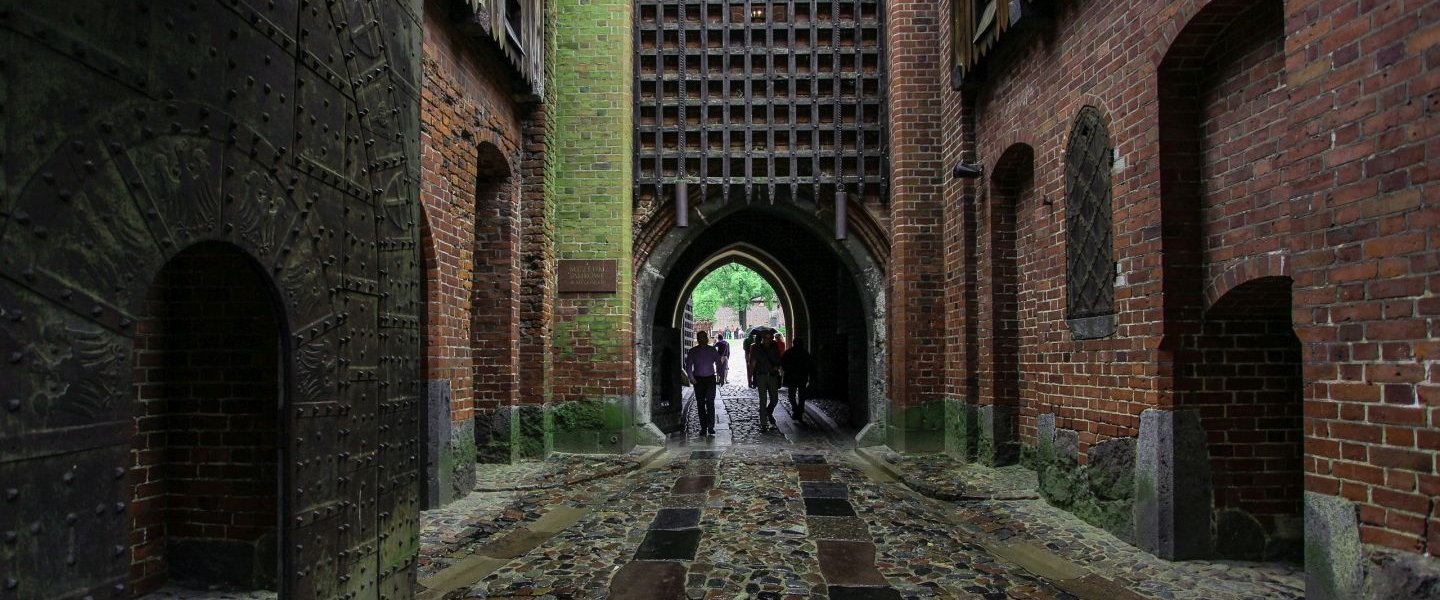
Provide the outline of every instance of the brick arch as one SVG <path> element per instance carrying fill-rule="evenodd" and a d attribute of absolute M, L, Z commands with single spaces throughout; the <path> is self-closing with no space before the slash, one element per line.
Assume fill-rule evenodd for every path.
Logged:
<path fill-rule="evenodd" d="M 811 337 L 808 304 L 800 286 L 788 268 L 773 255 L 748 243 L 740 242 L 722 249 L 703 261 L 700 267 L 691 274 L 678 298 L 687 299 L 704 277 L 714 270 L 731 263 L 739 264 L 756 272 L 776 291 L 785 314 L 785 320 L 792 330 L 792 339 L 797 331 L 807 339 Z M 674 308 L 671 320 L 677 327 L 680 323 L 683 303 Z"/>
<path fill-rule="evenodd" d="M 1254 0 L 1179 0 L 1171 3 L 1173 14 L 1160 28 L 1160 34 L 1151 49 L 1152 62 L 1158 68 L 1178 50 L 1184 53 L 1190 44 L 1215 35 L 1215 29 L 1223 29 L 1225 25 L 1256 3 Z"/>
<path fill-rule="evenodd" d="M 1032 205 L 1035 189 L 1035 151 L 1029 144 L 1017 143 L 1007 147 L 997 160 L 989 178 L 989 193 L 984 197 L 985 217 L 980 220 L 977 238 L 983 240 L 978 250 L 979 263 L 976 332 L 982 351 L 976 365 L 978 389 L 975 397 L 980 405 L 992 411 L 988 424 L 991 429 L 980 434 L 991 442 L 980 449 L 982 461 L 994 465 L 1010 464 L 1018 459 L 1021 404 L 1021 291 L 1023 260 L 1027 253 L 1021 240 L 1025 238 L 1021 215 Z"/>
<path fill-rule="evenodd" d="M 846 220 L 850 233 L 860 240 L 868 254 L 881 264 L 888 264 L 891 241 L 889 229 L 882 224 L 879 218 L 875 215 L 857 199 L 852 198 L 848 205 Z M 649 261 L 652 254 L 670 232 L 676 228 L 676 220 L 673 197 L 661 201 L 649 217 L 634 230 L 632 264 L 638 270 Z M 724 203 L 723 192 L 714 192 L 698 208 L 692 204 L 692 211 L 696 212 L 702 220 L 716 220 L 734 209 L 722 209 L 717 212 L 705 207 Z M 821 207 L 816 206 L 810 215 L 818 221 L 823 219 Z M 801 201 L 809 203 L 808 198 Z M 833 209 L 827 213 L 833 215 Z"/>
<path fill-rule="evenodd" d="M 1158 109 L 1161 237 L 1164 330 L 1167 337 L 1195 329 L 1207 306 L 1222 294 L 1204 287 L 1233 260 L 1254 261 L 1255 257 L 1235 256 L 1237 244 L 1215 244 L 1216 236 L 1206 233 L 1211 221 L 1220 222 L 1214 213 L 1233 208 L 1218 202 L 1210 187 L 1214 185 L 1213 162 L 1208 155 L 1217 141 L 1207 134 L 1201 123 L 1214 108 L 1206 103 L 1206 91 L 1224 81 L 1225 72 L 1214 65 L 1232 65 L 1231 47 L 1264 43 L 1273 32 L 1269 29 L 1281 7 L 1281 0 L 1213 0 L 1205 2 L 1187 2 L 1174 19 L 1183 26 L 1167 38 L 1162 57 L 1157 61 L 1156 82 Z M 1252 197 L 1257 203 L 1269 189 L 1257 187 L 1244 189 L 1236 197 Z M 1239 110 L 1253 109 L 1248 103 Z M 1257 149 L 1265 140 L 1256 140 Z M 1269 242 L 1274 245 L 1273 231 Z"/>
<path fill-rule="evenodd" d="M 134 426 L 126 514 L 131 523 L 131 586 L 144 595 L 167 581 L 199 581 L 237 587 L 274 589 L 279 583 L 271 567 L 249 557 L 274 556 L 280 530 L 282 466 L 289 457 L 281 424 L 291 398 L 280 391 L 289 371 L 279 360 L 287 351 L 284 318 L 274 283 L 251 254 L 230 242 L 200 241 L 170 257 L 148 285 L 144 309 L 139 312 L 134 347 Z M 231 554 L 240 560 L 208 564 L 186 558 L 205 554 Z M 226 462 L 224 470 L 207 470 L 216 462 Z M 217 496 L 227 498 L 223 505 L 210 501 Z"/>
<path fill-rule="evenodd" d="M 1291 279 L 1291 263 L 1288 259 L 1288 253 L 1275 253 L 1268 255 L 1248 258 L 1232 264 L 1208 283 L 1205 289 L 1205 308 L 1207 313 L 1215 309 L 1226 307 L 1221 304 L 1222 300 L 1229 300 L 1228 304 L 1235 301 L 1234 297 L 1226 299 L 1237 289 L 1260 282 L 1270 282 L 1282 280 L 1288 284 Z"/>

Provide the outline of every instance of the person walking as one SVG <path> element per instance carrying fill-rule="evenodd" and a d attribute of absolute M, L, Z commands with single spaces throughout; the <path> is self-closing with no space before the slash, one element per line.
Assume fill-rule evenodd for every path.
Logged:
<path fill-rule="evenodd" d="M 696 332 L 697 344 L 687 351 L 684 361 L 684 368 L 687 378 L 695 390 L 696 405 L 702 431 L 700 435 L 714 435 L 714 406 L 716 386 L 716 374 L 721 361 L 719 353 L 709 343 L 708 335 L 705 331 Z"/>
<path fill-rule="evenodd" d="M 778 351 L 782 358 L 786 352 L 787 347 L 782 335 L 778 331 L 774 335 L 774 341 Z"/>
<path fill-rule="evenodd" d="M 751 346 L 748 356 L 748 366 L 759 392 L 760 416 L 760 427 L 763 432 L 768 426 L 776 424 L 772 413 L 778 404 L 778 390 L 782 371 L 781 358 L 773 339 L 774 330 L 761 330 L 759 337 L 759 342 Z"/>
<path fill-rule="evenodd" d="M 718 385 L 726 385 L 728 382 L 728 376 L 730 352 L 729 344 L 725 337 L 724 331 L 716 331 L 715 347 L 720 356 L 720 366 L 718 374 Z"/>
<path fill-rule="evenodd" d="M 782 356 L 781 360 L 784 384 L 788 389 L 792 416 L 797 424 L 804 423 L 804 402 L 808 387 L 814 380 L 814 366 L 812 358 L 806 349 L 803 340 L 795 337 L 791 346 Z"/>

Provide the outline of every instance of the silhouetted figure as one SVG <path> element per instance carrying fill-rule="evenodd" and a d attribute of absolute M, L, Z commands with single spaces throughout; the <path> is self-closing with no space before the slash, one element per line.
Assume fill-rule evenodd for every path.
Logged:
<path fill-rule="evenodd" d="M 783 372 L 784 385 L 788 388 L 791 411 L 797 423 L 803 423 L 805 396 L 808 392 L 808 387 L 814 378 L 814 363 L 802 340 L 797 337 L 790 348 L 784 352 L 781 360 Z"/>
<path fill-rule="evenodd" d="M 728 373 L 730 353 L 730 347 L 728 342 L 725 338 L 724 332 L 720 331 L 716 331 L 715 347 L 721 358 L 718 374 L 718 385 L 726 385 L 728 381 Z"/>
<path fill-rule="evenodd" d="M 778 403 L 778 391 L 782 369 L 781 357 L 773 339 L 774 330 L 762 330 L 759 334 L 759 342 L 751 346 L 748 354 L 749 370 L 754 380 L 754 384 L 759 390 L 760 417 L 762 430 L 775 423 L 773 412 Z"/>
<path fill-rule="evenodd" d="M 703 435 L 714 435 L 714 405 L 716 385 L 716 374 L 721 361 L 718 351 L 709 344 L 708 335 L 704 330 L 696 333 L 697 344 L 686 352 L 684 367 L 688 379 L 695 389 L 696 403 Z"/>

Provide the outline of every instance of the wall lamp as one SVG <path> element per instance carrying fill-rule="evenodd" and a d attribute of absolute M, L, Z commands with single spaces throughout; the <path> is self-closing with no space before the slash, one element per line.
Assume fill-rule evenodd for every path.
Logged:
<path fill-rule="evenodd" d="M 952 173 L 954 178 L 965 179 L 976 179 L 981 177 L 984 172 L 983 165 L 962 161 L 955 165 Z"/>

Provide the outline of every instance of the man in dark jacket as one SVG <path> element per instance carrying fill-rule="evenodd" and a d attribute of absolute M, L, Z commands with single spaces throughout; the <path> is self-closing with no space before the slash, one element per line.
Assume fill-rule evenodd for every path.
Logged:
<path fill-rule="evenodd" d="M 759 342 L 751 346 L 747 357 L 749 370 L 754 382 L 754 386 L 759 388 L 760 426 L 762 431 L 775 423 L 773 413 L 778 401 L 778 390 L 782 368 L 781 357 L 773 340 L 773 330 L 762 330 L 759 335 Z"/>
<path fill-rule="evenodd" d="M 784 375 L 784 385 L 789 389 L 789 398 L 792 416 L 797 423 L 803 423 L 804 409 L 804 399 L 807 387 L 814 381 L 814 366 L 812 358 L 806 350 L 804 342 L 799 338 L 795 338 L 790 348 L 784 352 L 781 362 Z"/>

